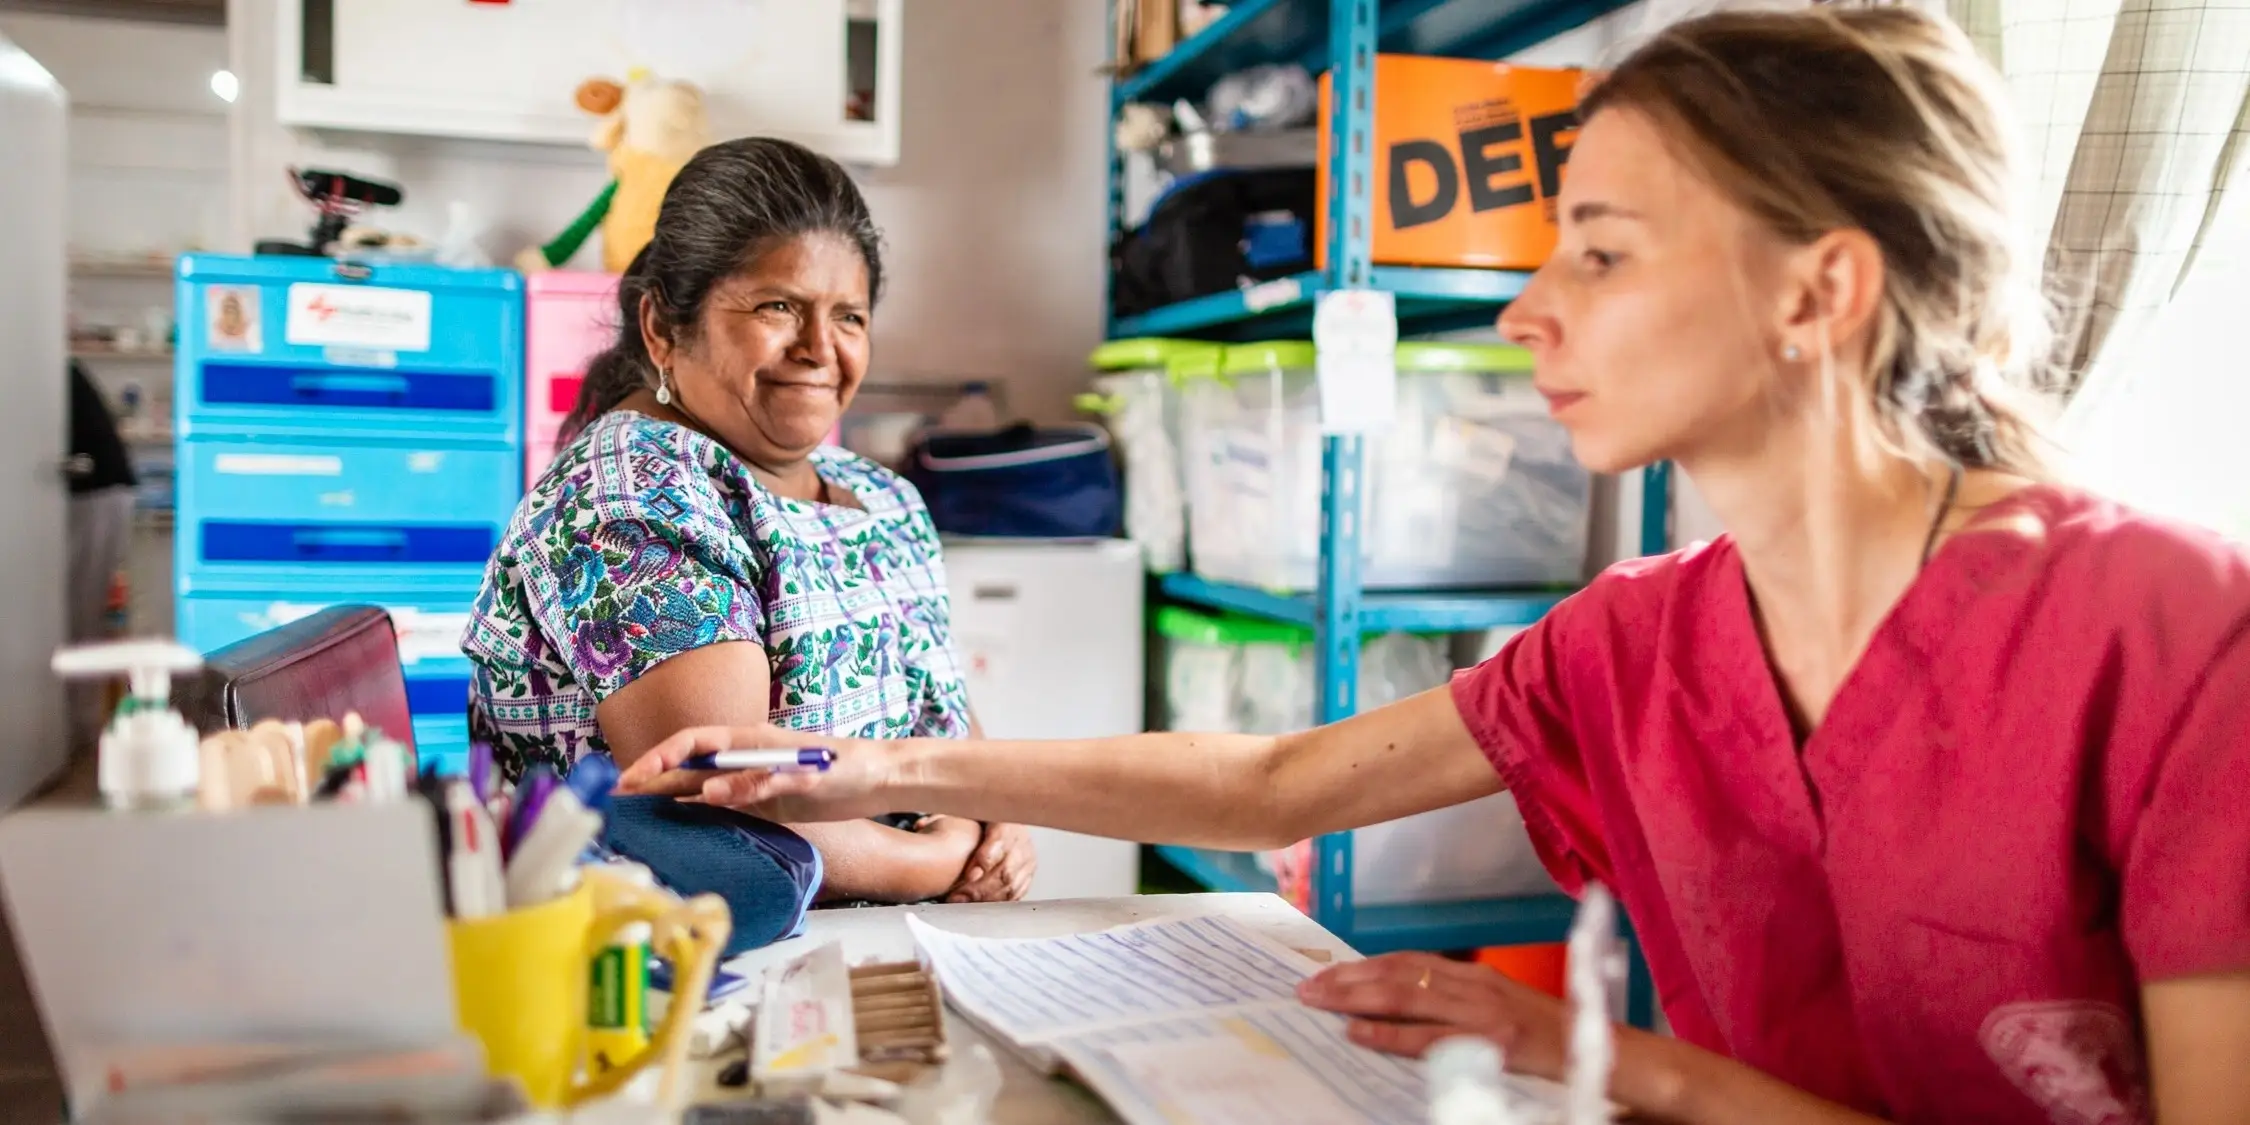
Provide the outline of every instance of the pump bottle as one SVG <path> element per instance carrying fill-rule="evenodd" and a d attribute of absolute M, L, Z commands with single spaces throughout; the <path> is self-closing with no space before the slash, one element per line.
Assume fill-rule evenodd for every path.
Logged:
<path fill-rule="evenodd" d="M 105 804 L 119 810 L 175 811 L 196 807 L 200 777 L 199 734 L 170 704 L 171 676 L 200 669 L 203 659 L 195 651 L 170 640 L 136 639 L 60 649 L 53 658 L 53 671 L 66 679 L 128 677 L 129 689 L 99 739 L 98 784 Z"/>

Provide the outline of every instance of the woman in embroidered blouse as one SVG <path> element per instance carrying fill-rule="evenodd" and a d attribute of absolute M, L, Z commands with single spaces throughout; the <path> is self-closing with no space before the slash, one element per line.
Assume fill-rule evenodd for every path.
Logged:
<path fill-rule="evenodd" d="M 622 767 L 684 723 L 768 723 L 808 733 L 870 737 L 968 737 L 977 730 L 950 644 L 948 599 L 936 531 L 914 488 L 878 465 L 822 443 L 860 385 L 869 358 L 869 318 L 881 284 L 880 238 L 860 193 L 837 164 L 788 142 L 759 138 L 710 146 L 681 170 L 665 198 L 653 239 L 621 281 L 618 340 L 592 363 L 565 436 L 574 435 L 526 497 L 491 564 L 464 647 L 477 666 L 472 713 L 510 775 L 537 761 L 563 770 L 584 754 L 609 752 Z M 823 900 L 1020 899 L 1036 862 L 1022 828 L 939 817 L 790 825 L 823 853 Z"/>

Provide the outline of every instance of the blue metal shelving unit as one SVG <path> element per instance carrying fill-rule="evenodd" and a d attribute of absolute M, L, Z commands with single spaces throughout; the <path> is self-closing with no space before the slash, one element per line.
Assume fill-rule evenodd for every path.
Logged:
<path fill-rule="evenodd" d="M 1498 58 L 1621 7 L 1625 0 L 1236 0 L 1227 15 L 1162 58 L 1113 84 L 1112 109 L 1131 102 L 1199 98 L 1221 76 L 1248 66 L 1295 60 L 1316 73 L 1330 69 L 1328 194 L 1328 266 L 1245 290 L 1203 297 L 1110 322 L 1110 337 L 1181 336 L 1238 340 L 1309 334 L 1313 308 L 1323 294 L 1357 287 L 1393 293 L 1402 335 L 1485 321 L 1522 291 L 1529 275 L 1518 271 L 1384 267 L 1371 263 L 1374 61 L 1377 52 Z M 1511 591 L 1410 594 L 1361 591 L 1358 526 L 1363 441 L 1358 436 L 1331 436 L 1324 445 L 1321 554 L 1317 589 L 1309 596 L 1236 587 L 1183 574 L 1166 576 L 1160 589 L 1173 600 L 1311 626 L 1317 635 L 1318 722 L 1334 722 L 1355 713 L 1359 638 L 1364 630 L 1468 631 L 1533 623 L 1568 591 Z M 1365 954 L 1407 949 L 1441 950 L 1563 940 L 1576 906 L 1562 896 L 1372 907 L 1356 905 L 1351 885 L 1352 835 L 1340 832 L 1317 840 L 1312 915 Z M 1275 890 L 1274 883 L 1247 855 L 1165 847 L 1159 852 L 1196 881 L 1217 890 Z M 1640 535 L 1643 554 L 1667 549 L 1669 473 L 1659 464 L 1642 473 Z M 1635 942 L 1627 1015 L 1637 1026 L 1651 1023 L 1654 996 Z M 1110 212 L 1113 230 L 1121 224 L 1120 166 L 1111 147 Z"/>

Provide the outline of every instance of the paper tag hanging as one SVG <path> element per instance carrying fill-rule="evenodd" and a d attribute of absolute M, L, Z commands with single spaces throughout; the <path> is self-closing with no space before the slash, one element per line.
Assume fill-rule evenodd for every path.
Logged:
<path fill-rule="evenodd" d="M 1321 427 L 1324 433 L 1369 433 L 1389 427 L 1396 409 L 1396 350 L 1398 333 L 1393 293 L 1367 289 L 1344 289 L 1323 293 L 1317 301 L 1314 322 Z"/>

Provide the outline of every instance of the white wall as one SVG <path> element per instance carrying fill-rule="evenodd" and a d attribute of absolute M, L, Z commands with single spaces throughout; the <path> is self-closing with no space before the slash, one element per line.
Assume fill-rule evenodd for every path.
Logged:
<path fill-rule="evenodd" d="M 1102 324 L 1105 86 L 1096 72 L 1105 58 L 1102 4 L 1047 0 L 945 0 L 909 5 L 905 19 L 902 159 L 896 167 L 865 170 L 861 180 L 888 241 L 888 295 L 877 316 L 874 378 L 891 381 L 991 379 L 1004 383 L 1012 409 L 1049 419 L 1065 417 Z M 230 243 L 244 249 L 255 237 L 302 236 L 311 214 L 290 192 L 282 170 L 293 163 L 311 163 L 395 180 L 408 201 L 382 221 L 431 238 L 442 232 L 449 201 L 467 201 L 490 224 L 481 245 L 497 261 L 553 235 L 593 197 L 606 178 L 598 156 L 582 150 L 346 134 L 312 135 L 278 126 L 274 111 L 274 0 L 230 0 L 230 59 L 243 85 L 232 140 L 235 157 Z"/>
<path fill-rule="evenodd" d="M 15 13 L 0 15 L 0 30 L 40 61 L 62 84 L 71 97 L 69 242 L 75 253 L 175 252 L 220 241 L 225 235 L 227 175 L 226 106 L 209 90 L 211 73 L 227 66 L 226 34 L 217 28 Z"/>

